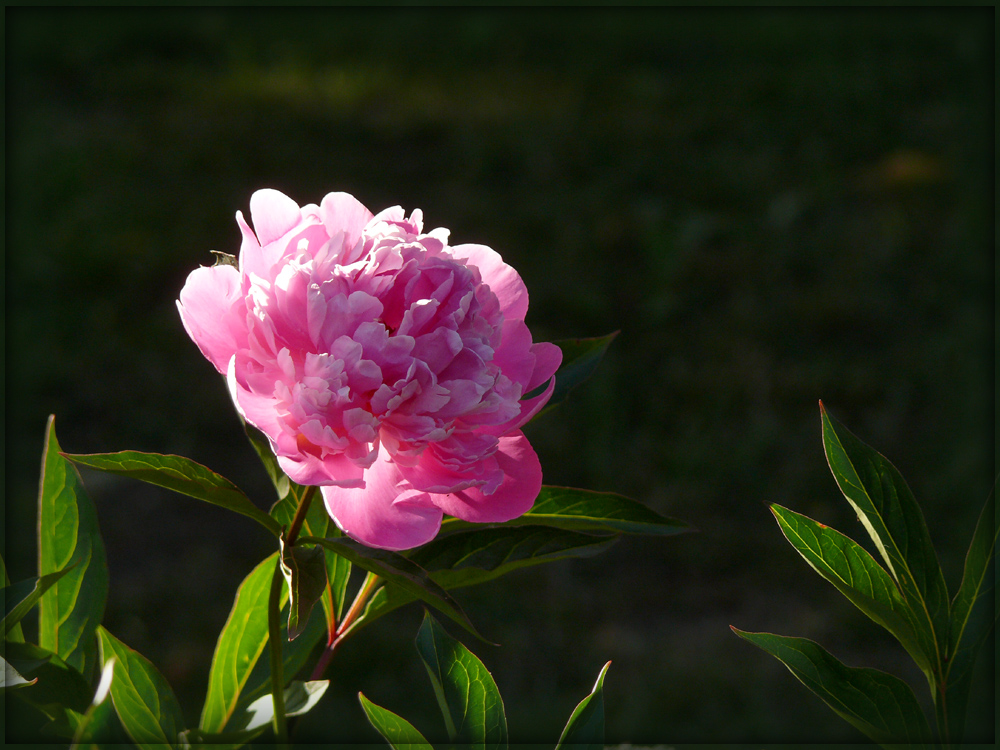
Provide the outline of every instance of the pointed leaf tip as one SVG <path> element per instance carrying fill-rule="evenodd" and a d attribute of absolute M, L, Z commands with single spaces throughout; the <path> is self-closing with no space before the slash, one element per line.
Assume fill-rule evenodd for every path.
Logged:
<path fill-rule="evenodd" d="M 750 633 L 733 629 L 736 634 L 778 659 L 799 681 L 820 698 L 836 713 L 876 742 L 885 745 L 905 742 L 920 746 L 930 738 L 930 731 L 925 717 L 910 687 L 897 677 L 869 668 L 856 668 L 846 666 L 813 641 L 767 633 Z"/>
<path fill-rule="evenodd" d="M 604 666 L 599 674 L 592 690 L 575 708 L 568 721 L 556 746 L 556 750 L 572 746 L 580 750 L 603 750 L 605 726 L 603 698 L 603 681 L 611 663 L 609 660 Z"/>

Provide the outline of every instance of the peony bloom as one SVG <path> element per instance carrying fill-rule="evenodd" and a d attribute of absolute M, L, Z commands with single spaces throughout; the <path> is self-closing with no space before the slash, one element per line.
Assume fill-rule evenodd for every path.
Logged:
<path fill-rule="evenodd" d="M 421 212 L 390 208 L 375 216 L 348 193 L 330 193 L 318 205 L 301 206 L 277 190 L 256 191 L 250 201 L 253 230 L 238 211 L 236 217 L 243 236 L 238 266 L 199 267 L 190 274 L 177 302 L 184 327 L 207 359 L 227 378 L 233 401 L 243 417 L 267 436 L 281 468 L 297 484 L 319 485 L 329 514 L 346 534 L 369 546 L 405 550 L 433 539 L 445 513 L 472 522 L 504 522 L 531 508 L 542 482 L 539 460 L 520 429 L 550 398 L 562 351 L 551 343 L 534 343 L 524 321 L 529 297 L 520 276 L 489 247 L 471 244 L 450 246 L 445 228 L 423 233 Z"/>

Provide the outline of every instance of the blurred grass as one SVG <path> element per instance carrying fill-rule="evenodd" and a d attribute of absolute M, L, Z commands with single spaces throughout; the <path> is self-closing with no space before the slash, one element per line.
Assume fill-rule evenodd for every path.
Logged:
<path fill-rule="evenodd" d="M 924 508 L 950 584 L 956 587 L 965 546 L 992 482 L 993 121 L 992 17 L 987 10 L 297 10 L 7 10 L 7 241 L 6 560 L 13 578 L 31 575 L 37 467 L 45 416 L 54 411 L 62 445 L 79 453 L 129 448 L 189 455 L 236 481 L 266 506 L 270 490 L 232 415 L 224 385 L 184 335 L 173 302 L 189 270 L 239 243 L 233 215 L 259 186 L 279 187 L 302 204 L 345 189 L 375 210 L 394 204 L 423 208 L 428 224 L 448 226 L 455 241 L 489 243 L 520 271 L 532 295 L 528 321 L 538 340 L 621 332 L 597 376 L 528 429 L 550 483 L 619 491 L 698 526 L 700 534 L 666 540 L 624 540 L 605 557 L 522 572 L 459 598 L 499 649 L 477 648 L 505 695 L 512 738 L 551 741 L 606 659 L 614 661 L 606 683 L 609 743 L 856 741 L 859 737 L 786 674 L 730 634 L 728 624 L 814 638 L 849 663 L 906 670 L 900 650 L 814 576 L 782 539 L 764 504 L 777 501 L 858 537 L 861 532 L 824 465 L 816 400 L 900 467 Z M 166 672 L 192 721 L 201 705 L 209 656 L 239 580 L 270 548 L 249 523 L 158 490 L 87 473 L 107 542 L 113 582 L 106 625 Z M 331 696 L 299 726 L 305 737 L 375 740 L 356 703 L 357 690 L 431 731 L 440 720 L 411 644 L 420 613 L 404 611 L 348 643 L 334 661 Z M 993 736 L 989 689 L 972 709 L 975 737 Z"/>

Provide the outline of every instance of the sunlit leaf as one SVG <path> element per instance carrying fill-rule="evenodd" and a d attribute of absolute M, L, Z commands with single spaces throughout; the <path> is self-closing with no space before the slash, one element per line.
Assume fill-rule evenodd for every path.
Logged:
<path fill-rule="evenodd" d="M 257 565 L 239 586 L 231 611 L 218 639 L 209 674 L 208 689 L 199 726 L 203 732 L 221 733 L 235 709 L 241 693 L 251 672 L 267 645 L 268 638 L 267 615 L 267 604 L 270 585 L 278 553 L 276 552 Z"/>
<path fill-rule="evenodd" d="M 590 694 L 577 705 L 570 717 L 560 737 L 556 750 L 564 747 L 576 750 L 603 750 L 604 745 L 605 729 L 603 698 L 603 682 L 611 662 L 607 662 L 603 667 Z"/>
<path fill-rule="evenodd" d="M 332 538 L 300 537 L 299 542 L 307 544 L 319 544 L 347 559 L 352 563 L 378 576 L 387 582 L 400 588 L 405 592 L 426 603 L 448 616 L 478 638 L 483 639 L 456 601 L 420 567 L 410 560 L 394 552 L 365 546 L 349 538 Z"/>
<path fill-rule="evenodd" d="M 30 680 L 25 678 L 12 666 L 4 659 L 0 656 L 0 661 L 3 669 L 2 682 L 0 682 L 0 689 L 11 689 L 36 684 L 37 678 Z"/>
<path fill-rule="evenodd" d="M 121 642 L 102 627 L 98 631 L 102 662 L 107 663 L 113 656 L 116 661 L 110 689 L 116 712 L 128 736 L 141 748 L 160 748 L 164 745 L 178 747 L 178 735 L 184 728 L 184 721 L 180 706 L 170 686 L 160 672 L 144 657 Z"/>
<path fill-rule="evenodd" d="M 504 527 L 532 525 L 595 533 L 620 533 L 654 535 L 671 535 L 693 530 L 691 526 L 682 521 L 660 515 L 641 503 L 618 494 L 596 492 L 573 488 L 543 486 L 532 508 L 526 514 L 503 523 Z M 481 524 L 473 524 L 449 517 L 442 525 L 442 533 L 471 528 L 480 528 Z"/>
<path fill-rule="evenodd" d="M 922 650 L 936 669 L 941 664 L 949 626 L 949 605 L 946 584 L 923 515 L 911 491 L 896 468 L 886 459 L 833 420 L 821 405 L 823 439 L 828 463 L 840 488 L 869 534 L 915 616 L 916 634 Z M 934 677 L 926 674 L 933 687 Z"/>
<path fill-rule="evenodd" d="M 293 641 L 304 629 L 313 607 L 327 589 L 326 551 L 320 546 L 306 546 L 299 544 L 289 547 L 282 536 L 280 541 L 281 555 L 281 567 L 289 592 L 289 614 L 287 622 L 287 638 Z"/>
<path fill-rule="evenodd" d="M 47 426 L 38 504 L 38 573 L 41 578 L 74 565 L 73 569 L 48 589 L 38 601 L 39 645 L 56 653 L 88 679 L 97 662 L 97 647 L 93 633 L 102 620 L 108 589 L 108 575 L 105 553 L 95 510 L 76 471 L 63 456 L 54 430 L 54 416 L 50 416 Z"/>
<path fill-rule="evenodd" d="M 87 743 L 97 740 L 101 731 L 101 727 L 110 717 L 106 701 L 110 693 L 117 658 L 113 656 L 104 663 L 99 681 L 91 704 L 82 718 L 74 733 L 71 750 L 75 750 L 81 743 Z"/>
<path fill-rule="evenodd" d="M 282 617 L 281 626 L 283 673 L 286 682 L 290 681 L 309 661 L 314 649 L 327 633 L 325 619 L 315 610 L 309 618 L 305 628 L 297 638 L 289 642 L 287 637 L 286 624 L 287 618 Z M 254 666 L 241 691 L 234 714 L 228 723 L 226 728 L 243 727 L 249 719 L 245 708 L 261 696 L 266 694 L 270 695 L 271 687 L 269 659 L 261 657 Z M 287 601 L 287 590 L 282 591 L 282 600 Z"/>
<path fill-rule="evenodd" d="M 233 734 L 245 728 L 249 719 L 245 707 L 270 690 L 270 672 L 267 658 L 262 659 L 268 643 L 267 604 L 270 586 L 278 553 L 273 553 L 254 568 L 239 586 L 228 618 L 219 636 L 209 674 L 208 688 L 199 726 L 199 735 Z M 322 617 L 310 617 L 304 631 L 292 642 L 282 644 L 283 674 L 290 678 L 295 675 L 307 661 L 312 650 L 326 632 Z M 287 600 L 287 587 L 283 587 L 281 601 L 283 606 Z M 230 738 L 227 742 L 247 742 Z M 287 637 L 282 623 L 282 638 Z"/>
<path fill-rule="evenodd" d="M 618 335 L 617 331 L 602 337 L 567 339 L 554 342 L 562 351 L 562 362 L 555 375 L 556 381 L 552 396 L 540 414 L 548 411 L 566 399 L 572 389 L 590 377 L 598 366 L 612 340 Z M 528 393 L 524 398 L 531 398 L 536 393 Z"/>
<path fill-rule="evenodd" d="M 30 579 L 3 588 L 4 602 L 4 615 L 2 623 L 2 628 L 5 638 L 17 626 L 20 621 L 37 603 L 43 594 L 65 575 L 71 572 L 75 563 L 60 571 L 43 576 Z"/>
<path fill-rule="evenodd" d="M 775 504 L 770 507 L 785 537 L 817 573 L 832 584 L 847 598 L 871 619 L 894 635 L 924 671 L 931 670 L 927 655 L 922 651 L 915 632 L 914 616 L 893 579 L 866 550 L 844 535 L 811 519 Z"/>
<path fill-rule="evenodd" d="M 733 632 L 780 660 L 797 679 L 818 696 L 839 715 L 876 742 L 885 745 L 900 743 L 923 747 L 930 739 L 929 726 L 910 687 L 900 679 L 879 670 L 847 667 L 813 641 L 764 633 L 751 633 L 732 628 Z"/>
<path fill-rule="evenodd" d="M 507 748 L 507 724 L 502 700 L 494 680 L 481 661 L 462 644 L 450 636 L 427 611 L 416 639 L 416 646 L 430 677 L 451 741 L 457 743 L 468 743 L 487 748 Z"/>
<path fill-rule="evenodd" d="M 371 724 L 394 750 L 426 750 L 431 747 L 424 737 L 410 724 L 403 718 L 369 701 L 360 691 L 358 695 L 362 707 Z"/>
<path fill-rule="evenodd" d="M 320 680 L 307 682 L 299 681 L 293 681 L 284 691 L 285 715 L 289 717 L 302 715 L 311 710 L 321 699 L 329 686 L 329 680 Z M 251 717 L 245 730 L 250 731 L 266 728 L 272 721 L 274 717 L 274 704 L 272 695 L 267 694 L 252 702 L 247 709 Z"/>
<path fill-rule="evenodd" d="M 276 536 L 280 535 L 280 526 L 267 514 L 256 507 L 238 487 L 227 479 L 190 459 L 180 456 L 132 451 L 123 451 L 116 453 L 94 454 L 66 454 L 66 458 L 79 465 L 139 480 L 177 492 L 244 515 L 254 520 Z"/>

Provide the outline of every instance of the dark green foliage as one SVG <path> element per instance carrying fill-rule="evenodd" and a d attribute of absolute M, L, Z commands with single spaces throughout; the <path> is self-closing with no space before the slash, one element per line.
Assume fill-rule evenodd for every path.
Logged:
<path fill-rule="evenodd" d="M 938 741 L 945 746 L 962 741 L 972 665 L 981 646 L 993 629 L 998 615 L 977 604 L 984 599 L 997 535 L 996 522 L 991 520 L 992 503 L 988 500 L 970 544 L 961 588 L 951 604 L 921 510 L 899 472 L 882 456 L 831 418 L 820 402 L 824 445 L 832 474 L 878 550 L 885 568 L 854 541 L 825 525 L 775 504 L 770 507 L 787 539 L 815 571 L 900 642 L 927 677 L 936 713 Z M 847 667 L 811 640 L 761 633 L 748 633 L 732 628 L 734 633 L 772 654 L 835 712 L 872 739 L 887 747 L 899 743 L 922 745 L 932 740 L 929 725 L 910 687 L 904 681 L 878 670 Z M 978 609 L 980 616 L 970 623 L 970 612 Z"/>

